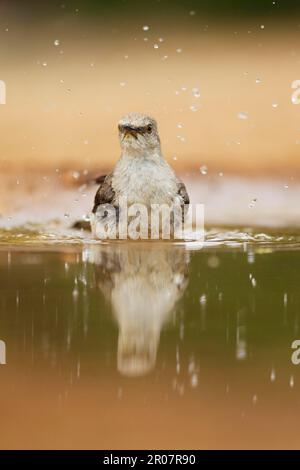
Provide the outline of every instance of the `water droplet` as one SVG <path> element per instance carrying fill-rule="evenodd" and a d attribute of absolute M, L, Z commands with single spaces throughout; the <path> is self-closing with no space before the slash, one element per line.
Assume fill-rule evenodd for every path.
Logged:
<path fill-rule="evenodd" d="M 78 180 L 80 176 L 80 172 L 76 171 L 75 170 L 72 174 L 72 177 L 77 180 Z"/>
<path fill-rule="evenodd" d="M 54 44 L 55 46 L 59 46 L 60 45 L 60 41 L 61 40 L 58 39 L 54 40 Z"/>
<path fill-rule="evenodd" d="M 274 103 L 273 102 L 272 107 L 276 109 L 278 107 L 278 103 Z"/>
<path fill-rule="evenodd" d="M 196 368 L 195 363 L 193 358 L 191 358 L 188 365 L 188 372 L 189 374 L 193 374 L 195 372 Z"/>
<path fill-rule="evenodd" d="M 299 104 L 298 98 L 297 97 L 293 95 L 291 99 L 292 103 L 295 104 Z"/>
<path fill-rule="evenodd" d="M 70 216 L 70 214 L 69 213 L 65 213 L 64 216 L 67 220 Z"/>
<path fill-rule="evenodd" d="M 200 168 L 200 173 L 203 175 L 207 175 L 208 171 L 208 169 L 206 165 L 202 165 Z"/>
<path fill-rule="evenodd" d="M 270 378 L 271 382 L 274 382 L 276 378 L 276 373 L 274 368 L 272 367 L 270 375 Z"/>
<path fill-rule="evenodd" d="M 48 65 L 46 61 L 45 61 L 41 64 L 45 67 Z"/>
<path fill-rule="evenodd" d="M 156 43 L 153 45 L 154 49 L 158 49 L 159 47 L 160 46 Z"/>
<path fill-rule="evenodd" d="M 292 374 L 290 377 L 289 384 L 292 389 L 294 386 L 294 377 Z"/>
<path fill-rule="evenodd" d="M 261 26 L 260 24 L 260 28 L 263 29 L 266 27 L 262 24 Z"/>
<path fill-rule="evenodd" d="M 183 124 L 179 123 L 177 125 L 178 128 L 183 128 Z"/>
<path fill-rule="evenodd" d="M 219 177 L 223 177 L 224 173 L 223 175 L 223 172 L 220 172 L 218 173 Z"/>
<path fill-rule="evenodd" d="M 79 295 L 79 292 L 77 287 L 76 286 L 73 290 L 72 294 L 74 301 L 76 301 Z"/>
<path fill-rule="evenodd" d="M 260 84 L 261 83 L 261 79 L 260 78 L 256 78 L 255 82 L 256 84 Z"/>
<path fill-rule="evenodd" d="M 190 108 L 191 111 L 194 112 L 198 111 L 198 107 L 194 105 L 191 105 Z"/>
<path fill-rule="evenodd" d="M 151 28 L 147 25 L 144 25 L 142 29 L 144 30 L 142 31 L 147 31 Z"/>
<path fill-rule="evenodd" d="M 207 299 L 206 294 L 204 294 L 200 296 L 199 301 L 200 305 L 206 305 L 207 301 Z"/>
<path fill-rule="evenodd" d="M 250 203 L 248 207 L 251 208 L 252 208 L 256 205 L 257 201 L 257 198 L 253 198 Z"/>
<path fill-rule="evenodd" d="M 219 267 L 220 263 L 220 261 L 218 257 L 216 256 L 210 256 L 207 261 L 208 266 L 213 269 L 215 269 Z"/>
<path fill-rule="evenodd" d="M 158 41 L 161 43 L 165 40 L 161 37 L 157 39 L 159 40 Z"/>
<path fill-rule="evenodd" d="M 248 118 L 248 112 L 239 112 L 238 114 L 238 118 L 242 120 L 247 120 Z"/>
<path fill-rule="evenodd" d="M 192 388 L 196 388 L 198 385 L 198 378 L 197 374 L 194 373 L 191 377 L 190 382 Z"/>
<path fill-rule="evenodd" d="M 288 184 L 285 184 L 284 187 L 285 190 L 289 189 L 289 188 Z"/>
<path fill-rule="evenodd" d="M 181 53 L 182 51 L 182 49 L 181 48 L 177 48 L 176 51 L 177 53 Z"/>
<path fill-rule="evenodd" d="M 200 93 L 199 89 L 195 87 L 195 88 L 192 89 L 193 96 L 196 98 L 200 98 Z"/>

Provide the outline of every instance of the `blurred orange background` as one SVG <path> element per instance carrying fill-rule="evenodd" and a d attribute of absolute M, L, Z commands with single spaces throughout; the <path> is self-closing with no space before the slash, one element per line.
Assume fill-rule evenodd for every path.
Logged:
<path fill-rule="evenodd" d="M 103 171 L 112 167 L 120 153 L 117 132 L 117 120 L 130 110 L 150 113 L 158 120 L 164 154 L 176 169 L 199 171 L 199 166 L 206 165 L 212 170 L 255 175 L 265 174 L 296 175 L 300 170 L 299 148 L 300 140 L 300 106 L 292 103 L 292 82 L 300 78 L 299 40 L 300 30 L 297 21 L 269 19 L 263 25 L 258 18 L 236 21 L 212 20 L 187 11 L 179 17 L 151 17 L 146 21 L 141 13 L 138 17 L 86 17 L 73 10 L 64 16 L 35 22 L 14 17 L 13 12 L 7 28 L 1 28 L 0 79 L 5 81 L 7 90 L 6 105 L 0 105 L 1 134 L 0 149 L 0 169 L 83 169 Z M 146 32 L 142 26 L 150 27 Z"/>

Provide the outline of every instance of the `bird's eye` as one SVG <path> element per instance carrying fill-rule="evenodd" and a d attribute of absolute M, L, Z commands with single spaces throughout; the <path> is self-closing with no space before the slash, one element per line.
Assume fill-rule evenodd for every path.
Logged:
<path fill-rule="evenodd" d="M 152 130 L 152 126 L 148 126 L 147 129 L 148 133 L 151 133 Z"/>

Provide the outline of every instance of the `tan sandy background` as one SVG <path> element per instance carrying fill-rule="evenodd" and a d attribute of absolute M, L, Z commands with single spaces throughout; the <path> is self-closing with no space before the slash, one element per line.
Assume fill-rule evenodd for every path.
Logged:
<path fill-rule="evenodd" d="M 299 148 L 300 142 L 300 106 L 291 102 L 292 82 L 300 78 L 299 39 L 300 29 L 296 21 L 266 23 L 262 26 L 257 19 L 236 23 L 197 21 L 187 14 L 179 24 L 170 20 L 161 24 L 158 18 L 150 20 L 148 32 L 143 30 L 144 21 L 125 18 L 114 21 L 84 20 L 76 17 L 29 25 L 25 22 L 15 22 L 0 31 L 0 79 L 5 81 L 7 89 L 7 104 L 0 106 L 1 137 L 0 144 L 0 165 L 2 170 L 13 169 L 19 171 L 41 169 L 55 169 L 102 170 L 110 168 L 120 155 L 117 134 L 117 122 L 121 115 L 130 111 L 150 112 L 158 121 L 165 155 L 177 169 L 199 171 L 200 165 L 206 165 L 210 171 L 242 173 L 249 175 L 285 175 L 295 177 L 300 170 Z M 247 120 L 237 117 L 240 112 L 247 113 Z M 199 89 L 200 97 L 194 97 L 193 88 Z"/>

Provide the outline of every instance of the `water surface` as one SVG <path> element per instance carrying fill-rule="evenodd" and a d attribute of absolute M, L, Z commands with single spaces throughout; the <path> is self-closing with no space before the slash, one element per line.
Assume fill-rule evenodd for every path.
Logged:
<path fill-rule="evenodd" d="M 299 277 L 300 255 L 297 233 L 247 233 L 240 230 L 216 231 L 212 229 L 203 248 L 166 243 L 90 243 L 85 236 L 54 242 L 29 232 L 17 237 L 13 231 L 1 234 L 0 268 L 0 338 L 6 342 L 7 364 L 0 366 L 1 448 L 208 448 L 299 447 L 298 423 L 300 415 L 298 390 L 300 368 L 291 363 L 291 342 L 300 337 L 299 326 L 300 306 Z"/>

